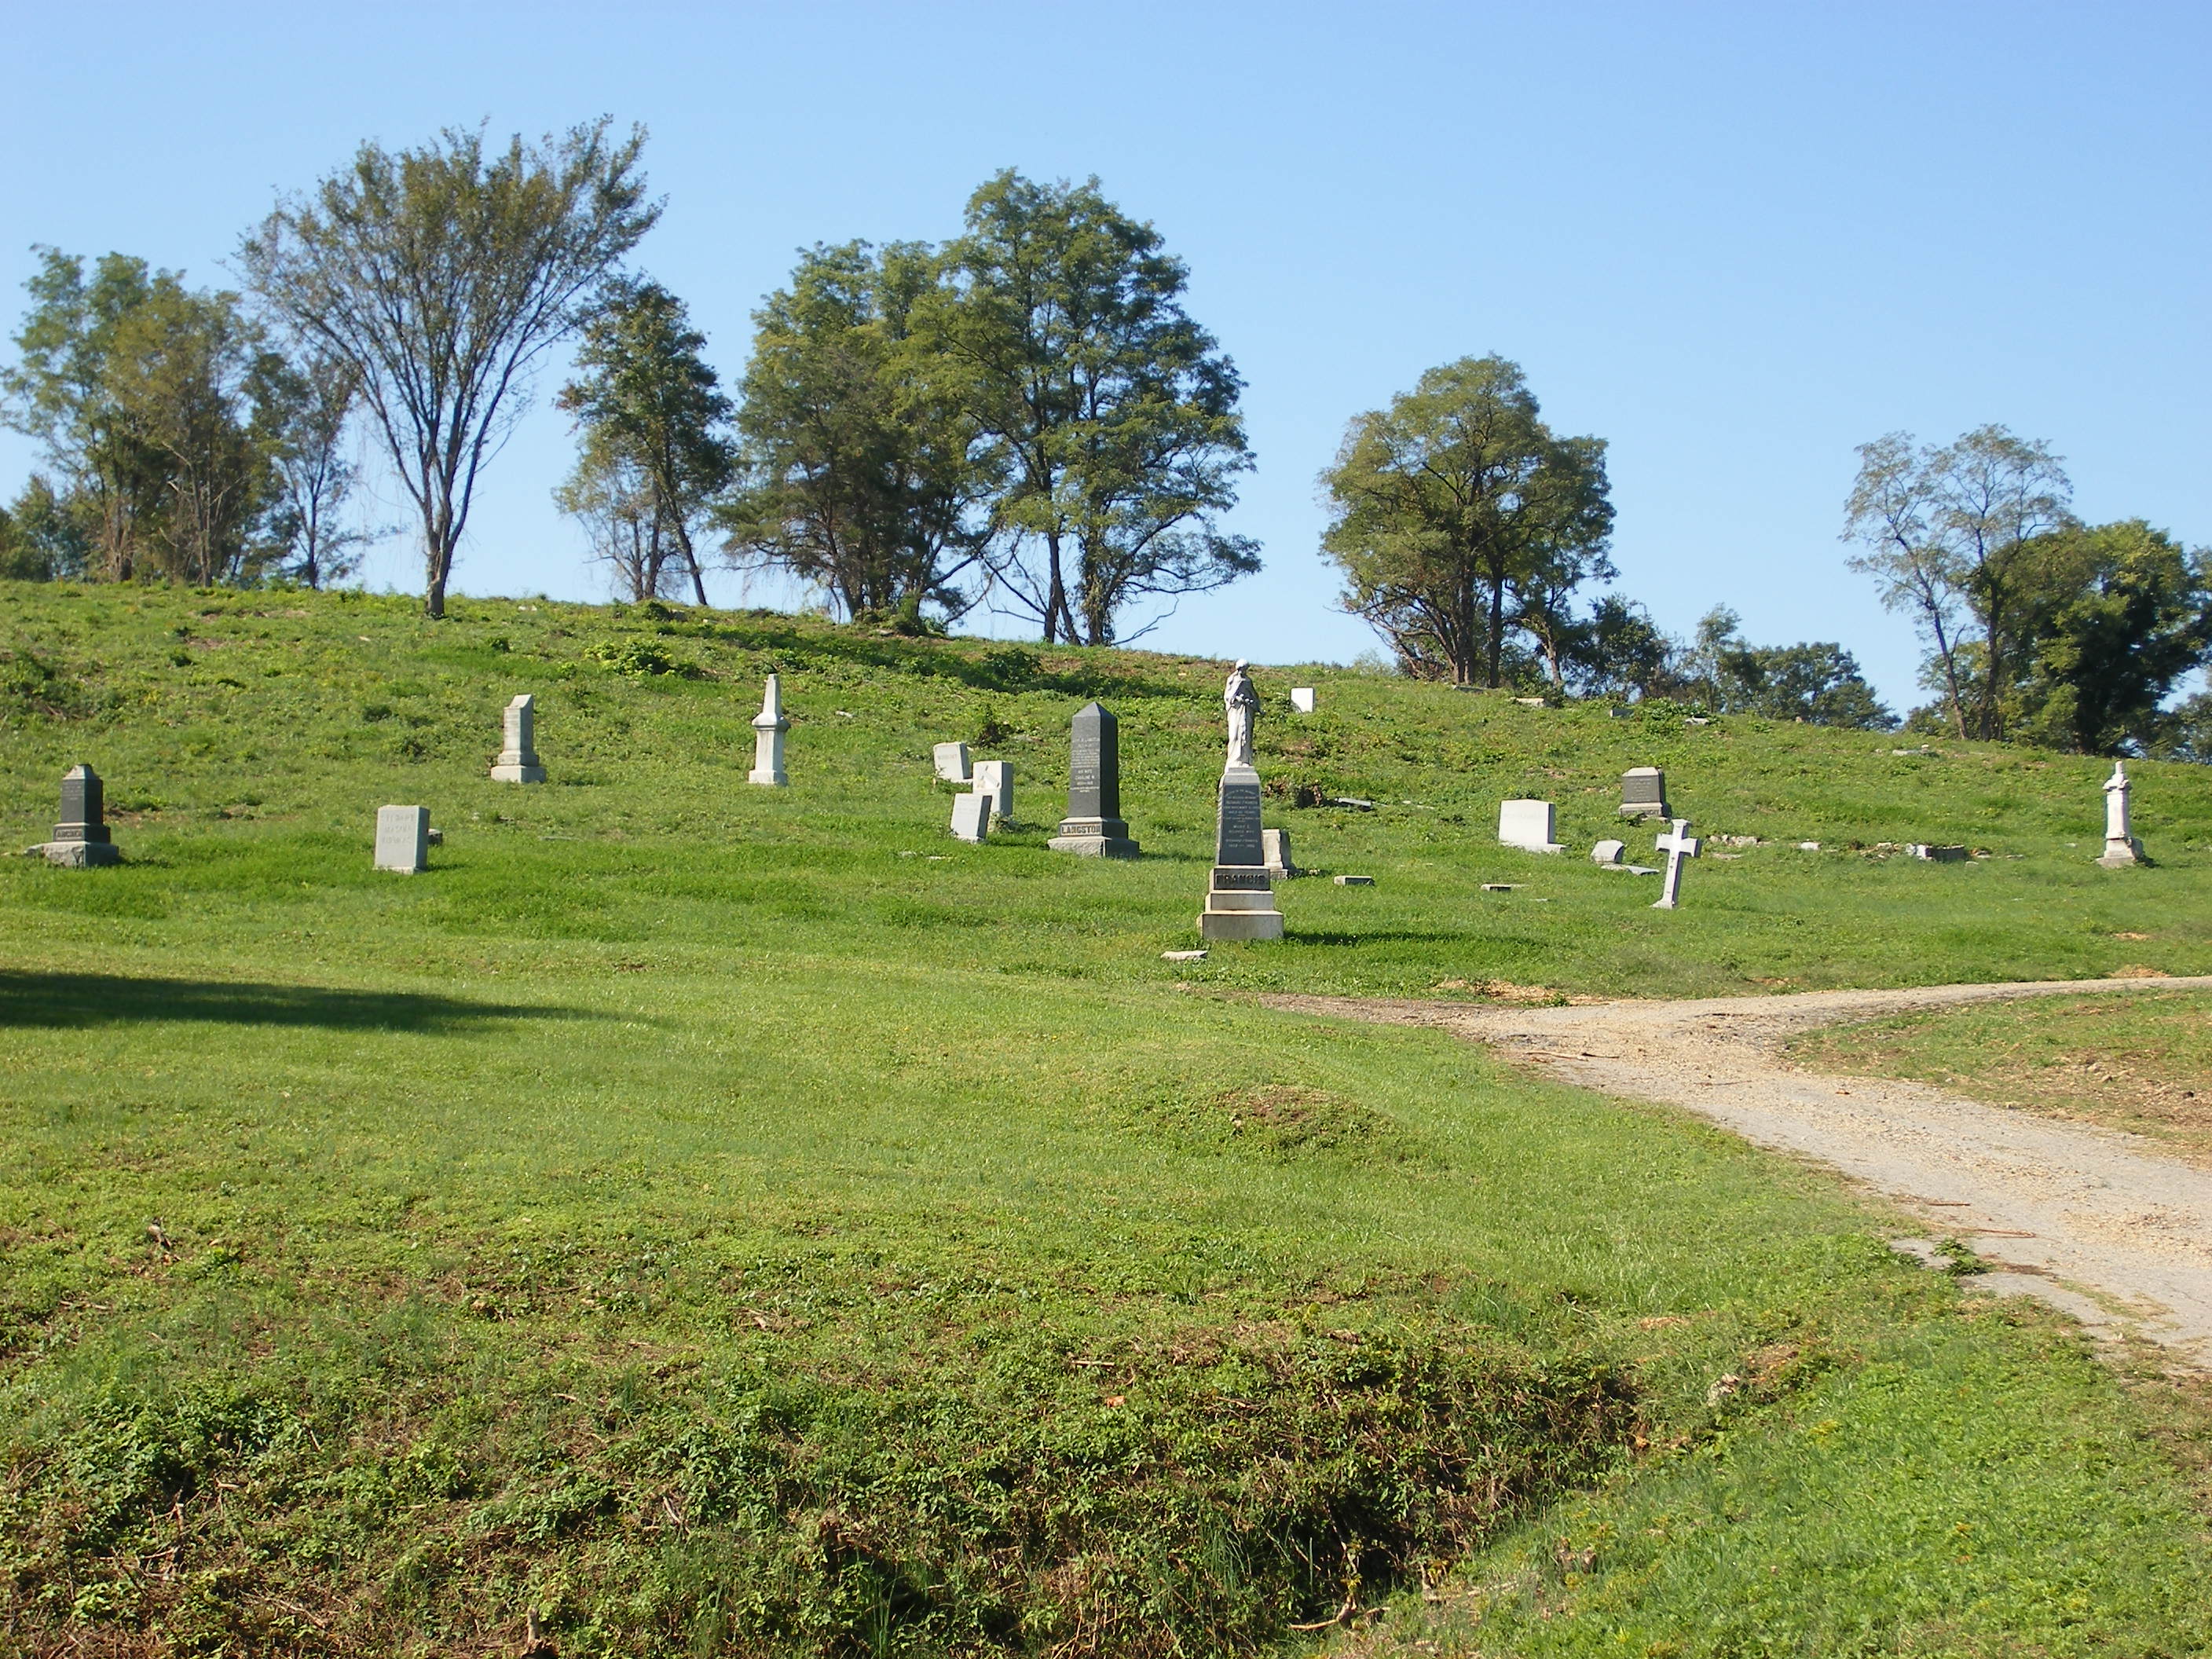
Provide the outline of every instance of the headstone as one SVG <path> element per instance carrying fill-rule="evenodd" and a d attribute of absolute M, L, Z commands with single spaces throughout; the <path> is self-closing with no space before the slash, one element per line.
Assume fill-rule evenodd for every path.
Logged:
<path fill-rule="evenodd" d="M 2116 761 L 2113 775 L 2103 786 L 2106 806 L 2106 848 L 2098 862 L 2106 868 L 2120 868 L 2148 862 L 2141 842 L 2132 836 L 2130 825 L 2130 782 L 2124 771 L 2124 762 Z"/>
<path fill-rule="evenodd" d="M 1624 773 L 1622 783 L 1622 800 L 1619 810 L 1620 815 L 1638 817 L 1672 817 L 1667 801 L 1663 770 L 1656 767 L 1638 767 Z"/>
<path fill-rule="evenodd" d="M 1310 714 L 1316 711 L 1316 693 L 1313 687 L 1293 687 L 1289 693 L 1293 711 L 1303 714 Z"/>
<path fill-rule="evenodd" d="M 779 676 L 771 672 L 766 678 L 762 711 L 751 721 L 756 735 L 755 764 L 748 775 L 748 781 L 756 786 L 788 787 L 789 780 L 784 766 L 784 743 L 790 725 L 781 708 Z"/>
<path fill-rule="evenodd" d="M 1671 820 L 1671 833 L 1660 835 L 1656 840 L 1655 851 L 1665 854 L 1667 858 L 1662 896 L 1650 908 L 1678 908 L 1681 866 L 1684 857 L 1698 857 L 1701 849 L 1699 841 L 1686 835 L 1690 821 L 1684 817 Z"/>
<path fill-rule="evenodd" d="M 971 793 L 954 797 L 950 832 L 957 838 L 971 844 L 981 844 L 987 838 L 989 830 L 993 797 L 986 793 Z"/>
<path fill-rule="evenodd" d="M 1592 860 L 1598 865 L 1617 866 L 1623 865 L 1626 850 L 1626 842 L 1616 839 L 1598 841 L 1594 846 L 1591 854 Z"/>
<path fill-rule="evenodd" d="M 1341 887 L 1361 886 L 1371 886 L 1375 884 L 1375 878 L 1370 876 L 1352 874 L 1339 874 L 1334 878 L 1334 884 Z"/>
<path fill-rule="evenodd" d="M 1001 761 L 977 761 L 973 767 L 973 792 L 989 796 L 993 801 L 993 816 L 999 820 L 1011 820 L 1013 815 L 1013 791 L 1014 772 L 1011 763 Z"/>
<path fill-rule="evenodd" d="M 1554 807 L 1552 802 L 1532 799 L 1509 799 L 1501 803 L 1498 838 L 1502 843 L 1534 852 L 1555 854 L 1566 849 L 1554 840 Z"/>
<path fill-rule="evenodd" d="M 1942 862 L 1962 862 L 1970 860 L 1970 849 L 1963 845 L 1913 843 L 1907 845 L 1905 849 L 1908 856 L 1923 860 Z"/>
<path fill-rule="evenodd" d="M 1255 768 L 1233 763 L 1225 769 L 1218 786 L 1216 857 L 1204 910 L 1199 921 L 1201 937 L 1208 940 L 1273 940 L 1284 937 L 1284 920 L 1274 904 L 1261 823 L 1261 781 Z"/>
<path fill-rule="evenodd" d="M 1094 700 L 1078 711 L 1073 718 L 1067 814 L 1048 844 L 1051 849 L 1089 856 L 1133 858 L 1139 855 L 1139 844 L 1130 839 L 1119 799 L 1118 727 L 1115 717 Z"/>
<path fill-rule="evenodd" d="M 534 748 L 534 699 L 526 694 L 515 696 L 505 709 L 503 718 L 503 747 L 489 772 L 491 780 L 522 783 L 544 783 L 546 775 Z"/>
<path fill-rule="evenodd" d="M 1286 830 L 1279 829 L 1262 829 L 1261 835 L 1264 866 L 1272 877 L 1285 878 L 1295 877 L 1298 872 L 1291 860 Z"/>
<path fill-rule="evenodd" d="M 935 744 L 933 754 L 935 775 L 941 781 L 963 783 L 969 781 L 970 777 L 968 750 L 965 743 L 951 742 Z"/>
<path fill-rule="evenodd" d="M 115 847 L 104 818 L 104 787 L 98 775 L 88 764 L 79 763 L 65 773 L 61 787 L 59 819 L 56 824 L 52 839 L 40 848 L 50 863 L 66 867 L 81 868 L 113 865 L 120 861 L 120 851 Z"/>
<path fill-rule="evenodd" d="M 378 811 L 374 865 L 376 869 L 412 874 L 426 870 L 429 811 L 426 806 L 394 805 L 381 806 Z"/>

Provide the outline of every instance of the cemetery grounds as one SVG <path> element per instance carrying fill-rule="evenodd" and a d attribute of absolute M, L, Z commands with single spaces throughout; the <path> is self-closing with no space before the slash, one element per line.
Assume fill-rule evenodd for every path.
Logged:
<path fill-rule="evenodd" d="M 10 848 L 45 838 L 65 766 L 97 766 L 125 865 L 82 872 L 0 860 L 0 1644 L 29 1653 L 780 1653 L 2191 1654 L 2212 1649 L 2212 1417 L 2201 1382 L 2148 1346 L 2101 1352 L 2049 1310 L 1980 1295 L 1963 1244 L 1931 1273 L 1886 1246 L 1915 1225 L 1817 1167 L 1759 1152 L 1691 1117 L 1535 1077 L 1448 1033 L 1270 1011 L 1258 994 L 1546 1001 L 2212 971 L 2212 773 L 2137 766 L 2136 824 L 2157 866 L 2100 871 L 2102 763 L 2021 750 L 1589 707 L 1551 709 L 1337 670 L 1260 671 L 1259 769 L 1308 878 L 1279 889 L 1291 937 L 1184 963 L 1209 868 L 1223 665 L 1170 657 L 916 640 L 762 614 L 464 599 L 437 625 L 396 598 L 9 586 L 0 596 L 0 769 Z M 1870 1067 L 1999 1083 L 2058 1007 L 2014 1004 L 1815 1039 Z M 1708 842 L 1674 915 L 1579 854 L 1615 828 L 1620 772 L 1650 763 Z M 1094 696 L 1116 712 L 1134 864 L 1054 855 L 1071 714 Z M 2081 1002 L 2081 1027 L 2162 1089 L 2200 1062 L 2203 997 Z M 976 848 L 951 842 L 930 745 L 953 737 L 1016 767 L 1016 827 Z M 375 807 L 425 803 L 445 838 L 420 877 L 370 871 Z M 504 703 L 534 693 L 545 786 L 486 780 Z M 781 673 L 792 788 L 746 787 L 762 676 Z M 1552 799 L 1570 857 L 1497 847 L 1498 799 Z M 1988 858 L 1936 866 L 1875 850 L 1910 840 L 1971 844 Z M 2140 1114 L 2113 1091 L 2032 1102 L 2023 1109 Z"/>

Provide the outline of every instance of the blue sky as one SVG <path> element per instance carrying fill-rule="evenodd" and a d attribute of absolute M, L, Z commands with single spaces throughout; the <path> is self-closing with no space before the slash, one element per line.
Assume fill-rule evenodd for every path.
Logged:
<path fill-rule="evenodd" d="M 1520 362 L 1557 428 L 1609 441 L 1621 586 L 1680 632 L 1716 602 L 1735 606 L 1755 641 L 1839 639 L 1893 701 L 1912 699 L 1917 644 L 1845 567 L 1837 532 L 1858 443 L 1897 428 L 1942 441 L 1989 420 L 2051 441 L 2067 459 L 2086 516 L 2143 516 L 2196 544 L 2212 540 L 2211 283 L 2212 8 L 1977 4 L 1811 6 L 1010 5 L 34 7 L 16 0 L 3 15 L 14 75 L 0 113 L 0 313 L 13 320 L 33 242 L 137 253 L 209 283 L 278 191 L 306 187 L 366 138 L 412 144 L 448 123 L 537 134 L 604 112 L 649 127 L 648 171 L 668 210 L 636 261 L 689 301 L 726 377 L 742 369 L 753 308 L 813 241 L 948 236 L 972 187 L 1008 164 L 1037 177 L 1098 176 L 1111 198 L 1155 224 L 1192 268 L 1191 307 L 1239 363 L 1257 466 L 1232 525 L 1266 544 L 1261 576 L 1183 605 L 1147 642 L 1262 660 L 1350 659 L 1373 637 L 1333 609 L 1313 482 L 1350 418 L 1452 357 L 1494 350 Z M 548 496 L 572 455 L 566 425 L 544 399 L 489 472 L 456 575 L 460 591 L 598 597 L 605 589 Z M 416 586 L 418 559 L 401 540 L 371 558 L 371 586 Z M 34 452 L 0 435 L 0 493 L 12 495 Z"/>

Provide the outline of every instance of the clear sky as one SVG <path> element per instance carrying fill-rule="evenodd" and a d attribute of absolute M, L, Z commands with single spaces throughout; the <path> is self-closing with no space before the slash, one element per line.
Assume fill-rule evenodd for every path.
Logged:
<path fill-rule="evenodd" d="M 1264 660 L 1347 659 L 1375 643 L 1364 626 L 1333 611 L 1314 485 L 1349 418 L 1455 356 L 1495 351 L 1521 362 L 1556 428 L 1609 441 L 1621 586 L 1676 632 L 1725 601 L 1758 643 L 1839 639 L 1893 701 L 1911 700 L 1918 649 L 1905 621 L 1882 613 L 1836 538 L 1858 442 L 1899 428 L 1939 441 L 1992 420 L 2055 445 L 2092 520 L 2141 515 L 2196 544 L 2212 540 L 2208 290 L 2212 290 L 2212 7 L 2183 4 L 1521 5 L 1048 4 L 59 6 L 9 0 L 0 26 L 14 69 L 0 117 L 0 288 L 16 297 L 35 241 L 89 255 L 119 249 L 216 283 L 243 228 L 374 138 L 400 146 L 454 123 L 536 135 L 603 113 L 649 127 L 648 172 L 668 210 L 635 262 L 688 300 L 726 378 L 742 370 L 753 307 L 814 241 L 949 236 L 974 185 L 1003 166 L 1044 178 L 1098 176 L 1109 197 L 1157 226 L 1192 270 L 1190 307 L 1238 362 L 1257 464 L 1231 525 L 1265 544 L 1261 575 L 1182 608 L 1146 642 Z M 548 496 L 572 454 L 566 423 L 544 399 L 489 471 L 456 574 L 460 591 L 599 597 L 605 586 Z M 417 586 L 417 556 L 396 540 L 369 561 L 371 586 Z M 0 435 L 0 495 L 12 495 L 35 455 Z"/>

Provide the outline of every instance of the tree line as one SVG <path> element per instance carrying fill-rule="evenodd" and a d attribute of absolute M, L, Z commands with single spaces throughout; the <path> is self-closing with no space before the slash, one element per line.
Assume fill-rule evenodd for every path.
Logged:
<path fill-rule="evenodd" d="M 372 535 L 349 508 L 361 479 L 352 437 L 364 433 L 412 507 L 423 555 L 425 613 L 439 617 L 483 471 L 528 404 L 535 370 L 572 341 L 574 374 L 556 397 L 578 437 L 578 459 L 556 494 L 624 598 L 706 597 L 709 566 L 786 574 L 817 590 L 834 616 L 940 630 L 981 603 L 1027 619 L 1047 641 L 1100 645 L 1139 638 L 1176 601 L 1257 571 L 1260 549 L 1222 525 L 1252 460 L 1234 363 L 1185 308 L 1188 268 L 1098 187 L 998 173 L 969 198 L 959 233 L 944 242 L 817 245 L 757 309 L 749 360 L 726 391 L 682 299 L 624 263 L 660 216 L 641 168 L 644 134 L 599 121 L 531 143 L 454 129 L 414 149 L 363 143 L 349 164 L 277 205 L 238 247 L 242 292 L 203 289 L 120 253 L 93 262 L 42 248 L 14 366 L 0 372 L 0 416 L 40 441 L 48 465 L 0 515 L 0 574 L 219 583 L 342 580 Z M 1725 607 L 1678 641 L 1617 592 L 1605 441 L 1553 432 L 1518 366 L 1494 355 L 1438 366 L 1383 408 L 1355 416 L 1320 483 L 1341 606 L 1374 626 L 1406 674 L 1570 696 L 1671 697 L 1723 711 L 1878 728 L 1897 725 L 1839 643 L 1753 647 Z M 1844 528 L 1888 605 L 1910 613 L 1930 647 L 1916 728 L 2106 752 L 2196 753 L 2212 743 L 2212 697 L 2172 708 L 2172 690 L 2212 653 L 2212 578 L 2205 557 L 2141 521 L 2084 526 L 2049 447 L 1990 426 L 1935 448 L 1899 433 L 1864 447 Z"/>

